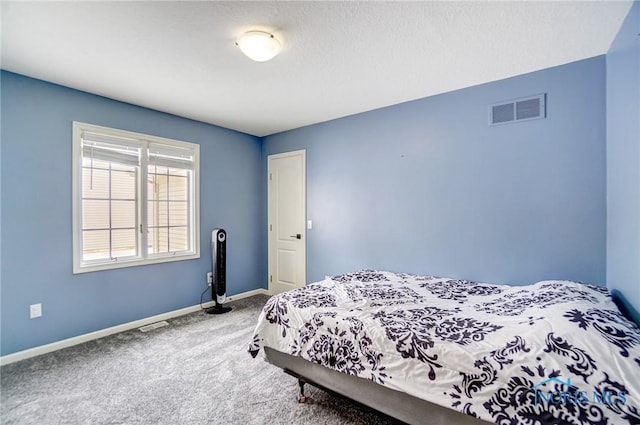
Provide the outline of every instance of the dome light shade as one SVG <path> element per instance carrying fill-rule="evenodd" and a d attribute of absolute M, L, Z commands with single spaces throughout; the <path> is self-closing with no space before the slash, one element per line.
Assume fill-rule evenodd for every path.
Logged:
<path fill-rule="evenodd" d="M 241 50 L 246 56 L 255 61 L 262 62 L 270 60 L 280 52 L 282 47 L 280 42 L 276 39 L 274 35 L 263 31 L 249 31 L 240 36 L 236 43 Z"/>

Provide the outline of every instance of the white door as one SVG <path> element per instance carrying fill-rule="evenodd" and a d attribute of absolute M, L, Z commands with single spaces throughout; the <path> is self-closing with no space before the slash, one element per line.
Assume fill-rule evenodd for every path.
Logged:
<path fill-rule="evenodd" d="M 306 279 L 306 241 L 305 224 L 306 214 L 305 149 L 286 153 L 268 156 L 268 231 L 269 293 L 274 294 L 304 286 Z"/>

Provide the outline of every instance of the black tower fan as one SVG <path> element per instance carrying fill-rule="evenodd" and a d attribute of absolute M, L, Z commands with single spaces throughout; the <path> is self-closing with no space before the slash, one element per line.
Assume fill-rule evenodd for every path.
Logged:
<path fill-rule="evenodd" d="M 231 311 L 231 307 L 226 307 L 222 305 L 226 299 L 226 232 L 222 229 L 214 229 L 212 232 L 211 242 L 212 254 L 212 299 L 215 305 L 204 310 L 210 314 L 221 314 Z"/>

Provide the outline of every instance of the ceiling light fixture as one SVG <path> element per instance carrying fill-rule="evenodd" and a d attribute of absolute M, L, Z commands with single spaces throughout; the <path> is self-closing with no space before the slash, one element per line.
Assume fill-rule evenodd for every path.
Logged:
<path fill-rule="evenodd" d="M 237 41 L 236 44 L 246 56 L 255 61 L 262 62 L 268 61 L 277 55 L 281 50 L 282 46 L 278 39 L 276 39 L 274 35 L 263 31 L 249 31 L 240 36 Z"/>

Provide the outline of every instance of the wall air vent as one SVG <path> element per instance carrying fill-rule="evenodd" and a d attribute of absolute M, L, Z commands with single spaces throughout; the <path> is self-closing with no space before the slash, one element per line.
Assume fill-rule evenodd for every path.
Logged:
<path fill-rule="evenodd" d="M 489 106 L 489 124 L 490 126 L 522 121 L 545 118 L 546 116 L 546 109 L 545 94 L 525 97 L 509 101 L 501 102 Z"/>

